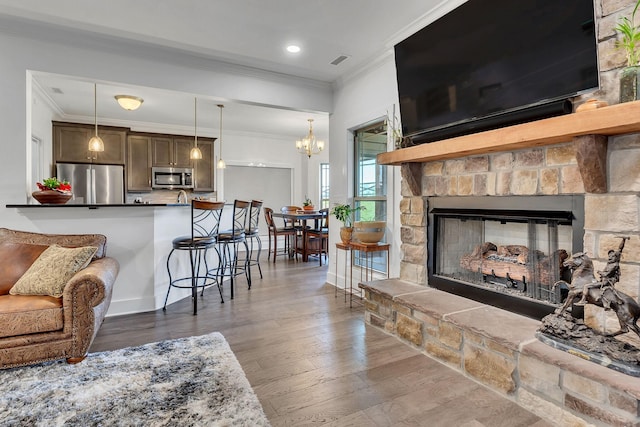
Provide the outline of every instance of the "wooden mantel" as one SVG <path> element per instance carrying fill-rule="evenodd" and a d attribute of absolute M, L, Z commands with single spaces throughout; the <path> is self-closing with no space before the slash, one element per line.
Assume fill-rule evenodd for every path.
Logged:
<path fill-rule="evenodd" d="M 507 127 L 438 141 L 378 154 L 377 159 L 378 164 L 387 165 L 400 165 L 408 163 L 418 163 L 498 152 L 538 147 L 583 139 L 578 137 L 595 135 L 606 136 L 640 132 L 640 101 L 634 101 L 527 123 Z M 601 140 L 606 138 L 594 139 Z"/>

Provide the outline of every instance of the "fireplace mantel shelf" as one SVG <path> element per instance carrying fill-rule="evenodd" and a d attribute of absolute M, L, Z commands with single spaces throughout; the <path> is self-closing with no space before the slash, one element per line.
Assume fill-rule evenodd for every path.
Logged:
<path fill-rule="evenodd" d="M 640 132 L 640 101 L 634 101 L 527 123 L 507 127 L 438 141 L 378 154 L 377 163 L 383 165 L 401 165 L 407 163 L 418 163 L 491 153 L 538 147 L 572 141 L 576 137 L 591 135 L 608 136 Z"/>

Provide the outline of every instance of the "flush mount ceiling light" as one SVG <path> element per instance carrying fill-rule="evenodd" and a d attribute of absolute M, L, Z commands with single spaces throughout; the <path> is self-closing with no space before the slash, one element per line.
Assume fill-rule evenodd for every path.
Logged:
<path fill-rule="evenodd" d="M 298 53 L 302 50 L 301 49 L 299 46 L 295 45 L 290 45 L 286 47 L 286 50 L 290 53 Z"/>
<path fill-rule="evenodd" d="M 116 95 L 115 98 L 121 107 L 128 111 L 132 111 L 138 109 L 144 101 L 142 98 L 128 95 Z"/>
<path fill-rule="evenodd" d="M 202 159 L 202 153 L 200 149 L 198 148 L 197 143 L 197 98 L 198 97 L 194 98 L 194 147 L 191 149 L 190 154 L 190 159 L 194 160 L 198 160 Z"/>
<path fill-rule="evenodd" d="M 88 150 L 92 152 L 104 152 L 104 143 L 102 139 L 98 135 L 97 112 L 97 84 L 94 83 L 94 115 L 95 133 L 93 137 L 89 140 L 88 145 Z"/>
<path fill-rule="evenodd" d="M 307 155 L 310 159 L 311 155 L 320 153 L 324 148 L 324 141 L 317 140 L 313 132 L 312 125 L 313 119 L 308 119 L 309 123 L 309 132 L 307 136 L 300 140 L 296 140 L 296 147 L 299 153 Z"/>
<path fill-rule="evenodd" d="M 220 120 L 219 141 L 220 143 L 219 160 L 217 164 L 217 168 L 220 169 L 224 169 L 226 168 L 226 164 L 222 157 L 222 113 L 224 106 L 225 105 L 220 104 L 216 105 L 219 107 L 220 111 Z"/>

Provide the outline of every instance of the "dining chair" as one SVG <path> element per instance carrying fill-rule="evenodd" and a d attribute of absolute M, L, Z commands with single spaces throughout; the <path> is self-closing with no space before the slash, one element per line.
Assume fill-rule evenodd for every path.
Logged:
<path fill-rule="evenodd" d="M 273 261 L 275 264 L 277 255 L 291 255 L 291 249 L 289 245 L 289 239 L 296 236 L 297 231 L 291 227 L 277 227 L 273 218 L 273 209 L 266 207 L 264 209 L 265 222 L 267 226 L 269 235 L 268 250 L 268 261 L 273 253 Z M 278 254 L 278 240 L 280 236 L 284 236 L 284 248 L 282 252 Z M 272 239 L 273 241 L 273 251 L 272 248 Z"/>
<path fill-rule="evenodd" d="M 198 289 L 202 290 L 201 297 L 206 287 L 217 285 L 222 302 L 224 302 L 222 294 L 221 282 L 218 275 L 219 261 L 215 268 L 209 268 L 207 257 L 208 250 L 216 247 L 220 221 L 225 202 L 215 202 L 196 200 L 191 200 L 191 235 L 178 237 L 172 240 L 172 249 L 168 255 L 166 265 L 169 278 L 169 285 L 163 308 L 165 312 L 169 295 L 172 287 L 181 288 L 191 288 L 193 304 L 193 315 L 197 314 L 197 297 Z M 173 278 L 171 270 L 171 258 L 176 250 L 181 251 L 188 251 L 190 263 L 190 276 Z"/>
<path fill-rule="evenodd" d="M 245 231 L 245 238 L 248 239 L 249 251 L 246 256 L 247 268 L 252 268 L 250 267 L 257 264 L 261 279 L 263 276 L 260 264 L 260 258 L 262 247 L 261 239 L 259 235 L 259 223 L 260 213 L 263 203 L 262 201 L 256 200 L 252 200 L 250 204 L 248 220 L 247 219 L 248 225 Z M 257 248 L 254 259 L 254 240 L 256 243 Z"/>
<path fill-rule="evenodd" d="M 325 208 L 318 211 L 322 216 L 320 220 L 317 223 L 317 227 L 308 229 L 304 231 L 305 245 L 307 249 L 307 254 L 317 254 L 318 256 L 320 265 L 322 265 L 322 255 L 324 254 L 325 258 L 325 262 L 328 255 L 329 215 L 329 208 Z"/>
<path fill-rule="evenodd" d="M 306 226 L 306 222 L 284 218 L 284 226 L 293 228 L 297 231 L 293 237 L 293 248 L 294 254 L 298 249 L 298 245 L 302 242 L 304 229 L 309 227 Z M 300 206 L 283 206 L 280 211 L 285 214 L 288 213 L 296 213 L 303 210 Z"/>
<path fill-rule="evenodd" d="M 300 210 L 302 210 L 302 208 L 298 206 L 284 206 L 282 207 L 281 208 L 281 212 L 284 213 L 295 213 Z M 295 228 L 296 226 L 300 227 L 301 223 L 298 221 L 293 220 L 288 218 L 284 218 L 284 226 L 286 227 Z"/>
<path fill-rule="evenodd" d="M 229 276 L 230 280 L 230 287 L 231 299 L 234 299 L 234 283 L 235 277 L 244 273 L 247 279 L 248 285 L 248 289 L 251 289 L 251 279 L 250 270 L 248 267 L 248 258 L 244 259 L 240 268 L 238 265 L 238 254 L 241 243 L 243 245 L 246 253 L 248 254 L 249 250 L 246 238 L 246 224 L 250 202 L 239 200 L 235 200 L 233 209 L 232 220 L 232 228 L 218 233 L 217 241 L 221 259 L 221 264 L 218 271 L 220 283 L 223 284 L 224 278 Z"/>

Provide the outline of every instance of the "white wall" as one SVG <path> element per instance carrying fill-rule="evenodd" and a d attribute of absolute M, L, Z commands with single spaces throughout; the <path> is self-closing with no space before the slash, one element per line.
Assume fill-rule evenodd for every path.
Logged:
<path fill-rule="evenodd" d="M 353 195 L 353 131 L 371 122 L 383 119 L 398 101 L 394 56 L 391 51 L 387 56 L 358 76 L 351 77 L 348 81 L 340 83 L 334 93 L 333 113 L 330 117 L 330 138 L 331 142 L 330 159 L 331 204 L 351 202 Z M 400 230 L 399 226 L 400 176 L 399 168 L 390 166 L 387 201 L 387 242 L 391 243 L 390 254 L 390 277 L 397 277 L 399 273 Z M 343 283 L 344 268 L 342 259 L 338 269 L 338 278 L 336 282 L 336 258 L 343 258 L 334 256 L 330 260 L 328 279 L 329 283 Z M 343 225 L 331 216 L 330 229 L 330 248 L 335 248 L 335 242 L 339 241 L 339 228 Z M 387 150 L 393 150 L 392 145 Z"/>

